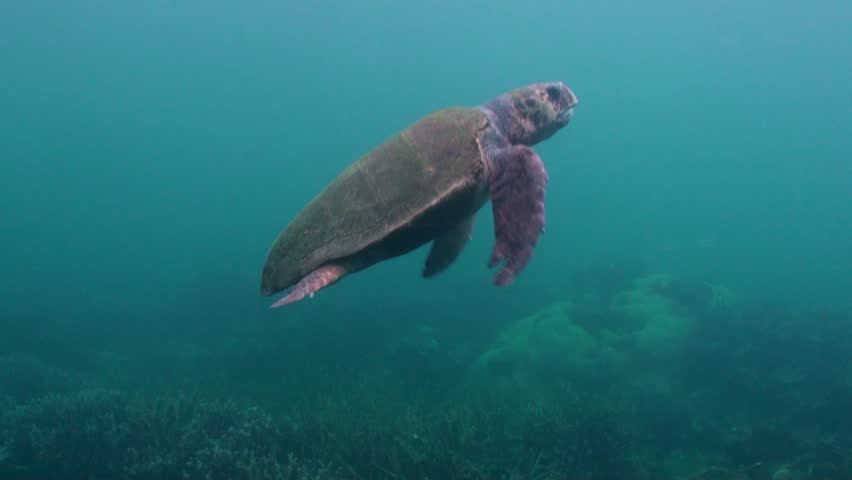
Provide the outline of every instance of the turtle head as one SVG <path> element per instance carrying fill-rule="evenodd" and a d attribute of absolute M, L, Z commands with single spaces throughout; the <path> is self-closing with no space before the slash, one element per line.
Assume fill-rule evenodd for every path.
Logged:
<path fill-rule="evenodd" d="M 533 84 L 510 91 L 486 105 L 500 118 L 500 127 L 511 143 L 532 145 L 547 139 L 569 123 L 573 115 L 578 99 L 571 89 L 562 82 L 554 81 Z"/>

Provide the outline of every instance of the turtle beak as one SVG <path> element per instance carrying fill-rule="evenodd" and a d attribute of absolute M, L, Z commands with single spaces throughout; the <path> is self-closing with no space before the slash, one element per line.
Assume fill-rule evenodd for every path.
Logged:
<path fill-rule="evenodd" d="M 559 114 L 559 120 L 567 124 L 572 119 L 574 112 L 574 110 L 579 101 L 578 98 L 570 88 L 563 84 L 560 86 L 563 93 L 563 100 Z"/>

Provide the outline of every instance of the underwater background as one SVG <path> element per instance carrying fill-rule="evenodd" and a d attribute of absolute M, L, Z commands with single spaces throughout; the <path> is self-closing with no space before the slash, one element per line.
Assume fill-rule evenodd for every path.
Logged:
<path fill-rule="evenodd" d="M 9 1 L 0 5 L 0 442 L 0 479 L 543 479 L 820 480 L 852 478 L 852 6 L 843 0 L 678 2 L 672 1 L 264 1 Z M 420 278 L 425 248 L 358 273 L 304 301 L 274 311 L 259 293 L 260 267 L 274 237 L 313 196 L 358 156 L 431 111 L 451 105 L 477 105 L 513 88 L 544 80 L 563 80 L 581 100 L 569 126 L 536 148 L 548 169 L 547 226 L 531 262 L 511 287 L 495 288 L 486 265 L 494 240 L 489 204 L 478 213 L 472 240 L 451 269 L 430 280 Z"/>

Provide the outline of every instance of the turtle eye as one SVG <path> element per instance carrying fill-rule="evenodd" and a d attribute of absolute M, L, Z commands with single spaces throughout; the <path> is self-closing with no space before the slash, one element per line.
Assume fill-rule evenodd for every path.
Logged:
<path fill-rule="evenodd" d="M 546 92 L 551 101 L 555 101 L 559 98 L 561 93 L 558 87 L 554 86 L 550 86 L 546 88 Z"/>

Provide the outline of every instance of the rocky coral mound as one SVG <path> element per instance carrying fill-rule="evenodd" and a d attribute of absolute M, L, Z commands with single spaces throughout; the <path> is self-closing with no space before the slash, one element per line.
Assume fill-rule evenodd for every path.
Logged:
<path fill-rule="evenodd" d="M 478 373 L 490 375 L 492 381 L 531 385 L 537 382 L 542 385 L 552 385 L 561 378 L 574 380 L 592 375 L 596 377 L 634 373 L 636 365 L 663 364 L 682 354 L 685 344 L 696 324 L 696 313 L 716 309 L 730 301 L 730 294 L 722 287 L 707 285 L 703 296 L 681 293 L 688 288 L 668 275 L 651 275 L 636 279 L 626 289 L 613 291 L 603 299 L 597 296 L 573 298 L 550 306 L 513 324 L 502 333 L 490 348 L 480 355 L 472 368 Z"/>

